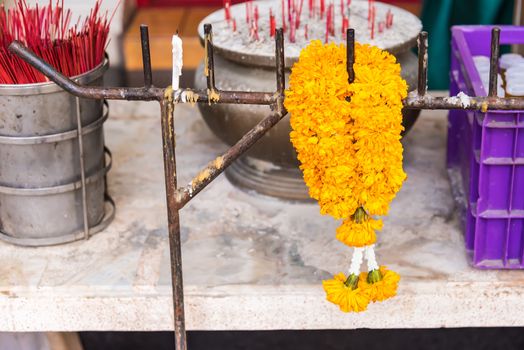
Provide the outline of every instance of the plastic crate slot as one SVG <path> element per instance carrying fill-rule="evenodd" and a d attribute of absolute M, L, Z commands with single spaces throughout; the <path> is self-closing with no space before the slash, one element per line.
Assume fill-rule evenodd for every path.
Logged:
<path fill-rule="evenodd" d="M 524 210 L 485 210 L 486 211 L 479 212 L 477 217 L 487 219 L 524 219 Z"/>
<path fill-rule="evenodd" d="M 494 157 L 490 157 L 485 159 L 482 161 L 482 164 L 489 165 L 524 165 L 524 158 L 510 158 Z"/>

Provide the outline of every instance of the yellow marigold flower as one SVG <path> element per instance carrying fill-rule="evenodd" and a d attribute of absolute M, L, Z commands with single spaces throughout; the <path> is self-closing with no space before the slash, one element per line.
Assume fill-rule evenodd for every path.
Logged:
<path fill-rule="evenodd" d="M 344 220 L 342 225 L 336 229 L 336 238 L 343 243 L 352 247 L 363 247 L 376 243 L 376 237 L 375 230 L 381 231 L 383 225 L 381 220 L 376 220 L 370 217 L 366 217 L 362 223 L 357 223 L 353 218 Z"/>
<path fill-rule="evenodd" d="M 382 279 L 380 281 L 373 283 L 368 283 L 368 277 L 369 273 L 361 273 L 359 277 L 359 281 L 358 286 L 362 289 L 368 291 L 370 296 L 371 301 L 375 302 L 378 301 L 383 301 L 396 295 L 399 279 L 400 281 L 400 275 L 395 272 L 391 270 L 388 270 L 386 266 L 380 266 L 379 271 Z"/>
<path fill-rule="evenodd" d="M 323 287 L 326 293 L 327 300 L 339 306 L 340 310 L 344 312 L 358 312 L 365 311 L 370 301 L 370 291 L 357 287 L 355 289 L 350 285 L 346 285 L 347 279 L 343 272 L 338 274 L 332 279 L 323 281 Z"/>
<path fill-rule="evenodd" d="M 347 219 L 359 207 L 363 207 L 372 215 L 387 215 L 389 204 L 399 190 L 406 176 L 402 168 L 402 146 L 400 142 L 400 134 L 402 130 L 402 100 L 407 94 L 407 85 L 400 75 L 400 66 L 392 55 L 375 47 L 355 43 L 355 83 L 347 84 L 346 51 L 344 45 L 329 44 L 325 45 L 318 41 L 314 41 L 302 51 L 298 61 L 293 67 L 284 105 L 290 113 L 291 132 L 290 139 L 296 150 L 311 198 L 318 200 L 322 214 L 328 214 L 338 219 Z"/>

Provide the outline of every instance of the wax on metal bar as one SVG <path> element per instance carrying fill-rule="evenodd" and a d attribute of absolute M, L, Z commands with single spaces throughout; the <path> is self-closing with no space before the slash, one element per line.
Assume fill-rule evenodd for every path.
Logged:
<path fill-rule="evenodd" d="M 491 54 L 490 61 L 489 84 L 489 89 L 488 96 L 493 97 L 497 96 L 498 74 L 498 62 L 500 47 L 499 43 L 500 39 L 500 28 L 496 27 L 491 30 Z"/>
<path fill-rule="evenodd" d="M 426 94 L 427 86 L 427 80 L 428 58 L 427 52 L 428 46 L 428 33 L 424 31 L 419 34 L 418 39 L 418 75 L 417 92 L 419 96 L 423 96 Z"/>
<path fill-rule="evenodd" d="M 220 91 L 218 99 L 212 101 L 213 103 L 232 104 L 244 104 L 267 105 L 272 105 L 276 103 L 278 97 L 276 93 L 256 92 L 234 91 Z M 209 103 L 212 98 L 209 94 L 209 91 L 188 89 L 181 89 L 174 92 L 174 99 L 175 103 L 185 102 L 196 103 Z"/>
<path fill-rule="evenodd" d="M 460 97 L 456 96 L 446 97 L 435 97 L 428 94 L 420 97 L 412 92 L 403 102 L 404 108 L 413 109 L 441 109 L 452 110 L 456 109 L 469 110 L 478 110 L 484 112 L 488 110 L 524 110 L 524 99 L 518 98 L 481 97 Z"/>
<path fill-rule="evenodd" d="M 143 24 L 140 27 L 141 40 L 142 58 L 143 63 L 144 83 L 145 87 L 148 88 L 152 86 L 152 70 L 151 65 L 150 48 L 149 41 L 148 26 Z"/>

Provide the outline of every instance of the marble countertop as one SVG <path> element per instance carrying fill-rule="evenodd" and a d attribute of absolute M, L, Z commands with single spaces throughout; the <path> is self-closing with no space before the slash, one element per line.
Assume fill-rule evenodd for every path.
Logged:
<path fill-rule="evenodd" d="M 410 328 L 488 326 L 524 326 L 524 286 L 524 273 L 517 271 L 479 271 L 469 266 L 445 167 L 446 112 L 424 111 L 414 128 L 405 139 L 405 167 L 409 178 L 393 204 L 378 243 L 378 260 L 402 274 L 398 298 L 372 305 L 367 312 L 360 314 L 344 314 L 325 300 L 320 280 L 347 267 L 350 251 L 334 239 L 337 222 L 319 214 L 317 204 L 294 204 L 238 190 L 222 175 L 187 205 L 181 212 L 187 328 L 191 330 Z M 116 218 L 109 228 L 86 241 L 56 247 L 22 248 L 0 242 L 0 331 L 163 330 L 172 329 L 172 319 L 166 213 L 158 104 L 152 103 L 116 102 L 111 104 L 111 116 L 106 125 L 106 141 L 113 153 L 114 165 L 109 175 L 109 186 L 117 207 Z M 226 149 L 207 129 L 196 107 L 178 106 L 176 112 L 178 166 L 181 184 L 185 184 L 202 166 Z"/>

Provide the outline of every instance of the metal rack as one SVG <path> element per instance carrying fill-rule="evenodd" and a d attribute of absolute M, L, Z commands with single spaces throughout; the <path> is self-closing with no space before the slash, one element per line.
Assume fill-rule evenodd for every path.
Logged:
<path fill-rule="evenodd" d="M 206 23 L 204 41 L 206 54 L 205 59 L 205 72 L 207 79 L 207 90 L 179 89 L 175 91 L 170 87 L 158 88 L 153 86 L 150 58 L 148 30 L 147 26 L 141 25 L 141 37 L 144 73 L 144 86 L 140 88 L 114 87 L 99 87 L 81 86 L 59 73 L 44 61 L 18 42 L 12 42 L 10 49 L 68 92 L 79 97 L 99 99 L 158 101 L 161 108 L 161 118 L 169 237 L 174 314 L 175 346 L 177 350 L 187 350 L 185 324 L 179 213 L 182 208 L 286 115 L 287 111 L 284 106 L 285 75 L 284 54 L 284 37 L 282 28 L 277 30 L 275 40 L 276 72 L 276 89 L 275 93 L 218 90 L 215 85 L 212 33 L 212 26 Z M 177 181 L 175 145 L 174 108 L 177 103 L 220 103 L 270 105 L 272 112 L 257 124 L 226 152 L 212 161 L 186 186 L 178 187 Z M 471 97 L 466 105 L 458 97 L 434 97 L 427 93 L 427 56 L 428 44 L 426 32 L 420 32 L 418 40 L 418 87 L 416 91 L 412 91 L 403 102 L 405 108 L 416 109 L 465 109 L 486 111 L 491 109 L 502 110 L 524 110 L 524 99 L 512 98 L 500 98 L 496 96 L 497 78 L 497 61 L 499 50 L 500 29 L 494 28 L 492 32 L 489 93 L 487 97 Z M 349 84 L 354 81 L 355 74 L 353 69 L 355 34 L 354 29 L 347 29 L 347 67 Z"/>

